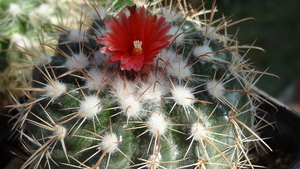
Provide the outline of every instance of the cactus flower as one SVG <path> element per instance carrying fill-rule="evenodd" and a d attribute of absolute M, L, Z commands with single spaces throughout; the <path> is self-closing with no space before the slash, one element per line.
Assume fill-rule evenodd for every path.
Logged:
<path fill-rule="evenodd" d="M 100 44 L 107 45 L 107 46 L 101 48 L 101 52 L 108 54 L 113 54 L 109 61 L 112 62 L 121 62 L 120 66 L 122 70 L 131 70 L 140 71 L 143 65 L 152 63 L 155 56 L 159 54 L 160 50 L 166 47 L 169 43 L 169 39 L 171 39 L 172 35 L 165 35 L 170 29 L 172 25 L 164 25 L 165 21 L 164 17 L 157 18 L 156 14 L 153 16 L 148 15 L 145 8 L 141 7 L 137 9 L 136 6 L 127 7 L 131 14 L 127 17 L 124 12 L 119 12 L 119 21 L 113 17 L 105 21 L 106 25 L 109 30 L 106 34 L 102 36 L 97 40 Z"/>

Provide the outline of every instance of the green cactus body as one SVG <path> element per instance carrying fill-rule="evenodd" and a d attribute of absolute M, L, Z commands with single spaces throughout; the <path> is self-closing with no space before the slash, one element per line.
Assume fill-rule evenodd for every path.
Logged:
<path fill-rule="evenodd" d="M 256 133 L 259 122 L 255 121 L 256 110 L 260 100 L 252 88 L 254 79 L 258 72 L 250 70 L 239 52 L 239 48 L 236 41 L 216 32 L 221 26 L 215 28 L 210 26 L 209 22 L 186 14 L 181 5 L 176 8 L 163 8 L 158 12 L 155 5 L 144 4 L 149 16 L 160 15 L 165 17 L 167 24 L 171 25 L 168 34 L 173 35 L 172 42 L 158 53 L 151 64 L 145 64 L 139 71 L 129 70 L 122 70 L 119 63 L 111 63 L 108 59 L 112 56 L 100 51 L 103 46 L 96 41 L 107 32 L 107 20 L 113 12 L 106 11 L 104 19 L 93 18 L 92 27 L 84 31 L 71 30 L 68 34 L 61 35 L 53 57 L 43 61 L 38 65 L 34 65 L 32 86 L 27 89 L 29 98 L 28 103 L 20 104 L 26 108 L 21 114 L 18 121 L 22 137 L 29 142 L 26 148 L 31 155 L 28 160 L 24 163 L 23 168 L 108 168 L 112 169 L 127 168 L 230 168 L 254 168 L 248 155 L 249 151 L 256 143 L 265 144 Z"/>

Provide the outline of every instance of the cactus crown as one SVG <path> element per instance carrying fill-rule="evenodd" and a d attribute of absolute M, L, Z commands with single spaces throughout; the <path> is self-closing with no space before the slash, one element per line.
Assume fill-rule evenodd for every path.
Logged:
<path fill-rule="evenodd" d="M 48 59 L 35 55 L 39 62 L 35 62 L 31 81 L 32 87 L 20 89 L 29 97 L 25 104 L 17 104 L 12 107 L 20 109 L 15 129 L 21 131 L 21 138 L 27 140 L 26 149 L 30 155 L 22 168 L 143 168 L 237 168 L 254 167 L 248 154 L 252 146 L 263 145 L 269 148 L 259 136 L 257 130 L 260 126 L 260 120 L 256 118 L 257 107 L 263 101 L 256 93 L 253 87 L 262 73 L 258 71 L 253 71 L 240 54 L 240 49 L 247 46 L 239 46 L 237 40 L 218 32 L 237 22 L 231 23 L 225 19 L 214 21 L 207 19 L 207 12 L 212 17 L 216 9 L 195 11 L 184 3 L 179 2 L 174 5 L 164 6 L 160 3 L 139 1 L 134 7 L 124 7 L 114 9 L 109 3 L 104 8 L 92 3 L 84 4 L 88 11 L 94 9 L 97 14 L 89 16 L 90 24 L 80 24 L 81 29 L 77 30 L 64 28 L 55 47 L 42 42 L 42 48 L 52 49 L 52 57 Z M 51 56 L 45 52 L 42 56 Z M 123 8 L 124 12 L 116 12 Z M 86 30 L 82 27 L 89 25 Z"/>

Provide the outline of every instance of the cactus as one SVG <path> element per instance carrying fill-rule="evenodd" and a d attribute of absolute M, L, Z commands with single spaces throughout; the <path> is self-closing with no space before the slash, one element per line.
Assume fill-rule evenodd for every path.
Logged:
<path fill-rule="evenodd" d="M 21 104 L 15 99 L 16 104 L 11 106 L 21 111 L 12 119 L 16 119 L 15 130 L 19 130 L 29 157 L 21 168 L 108 168 L 112 169 L 127 168 L 212 168 L 255 168 L 248 153 L 254 147 L 261 146 L 271 149 L 258 135 L 262 120 L 256 116 L 258 106 L 264 101 L 256 92 L 254 86 L 256 82 L 264 72 L 255 71 L 244 59 L 244 55 L 240 54 L 242 48 L 256 48 L 252 46 L 239 46 L 236 37 L 227 36 L 227 27 L 240 22 L 231 22 L 226 19 L 212 20 L 212 16 L 216 10 L 214 4 L 211 10 L 204 9 L 196 11 L 182 2 L 165 6 L 160 2 L 139 1 L 128 7 L 108 3 L 103 8 L 92 3 L 85 6 L 88 11 L 95 10 L 96 15 L 83 15 L 87 17 L 79 23 L 80 29 L 64 28 L 55 47 L 41 42 L 42 48 L 46 46 L 53 50 L 53 57 L 44 54 L 34 56 L 39 60 L 34 62 L 32 77 L 27 83 L 28 87 L 19 89 L 27 95 L 27 102 Z M 224 36 L 218 31 L 225 30 Z"/>
<path fill-rule="evenodd" d="M 0 95 L 3 101 L 0 104 L 0 110 L 9 103 L 9 95 L 6 90 L 18 87 L 24 87 L 22 77 L 24 72 L 29 72 L 32 64 L 24 63 L 24 61 L 31 62 L 34 60 L 31 56 L 33 52 L 42 53 L 45 49 L 40 48 L 40 38 L 41 32 L 46 32 L 49 34 L 44 34 L 43 37 L 44 41 L 51 38 L 48 36 L 53 36 L 55 27 L 52 25 L 60 26 L 68 24 L 71 27 L 71 17 L 75 19 L 78 15 L 74 15 L 73 12 L 78 9 L 70 10 L 66 10 L 68 6 L 72 5 L 73 1 L 61 1 L 58 6 L 56 0 L 43 1 L 37 0 L 12 0 L 8 1 L 0 1 L 0 52 Z M 23 92 L 15 93 L 21 97 Z M 69 20 L 67 24 L 63 22 Z"/>

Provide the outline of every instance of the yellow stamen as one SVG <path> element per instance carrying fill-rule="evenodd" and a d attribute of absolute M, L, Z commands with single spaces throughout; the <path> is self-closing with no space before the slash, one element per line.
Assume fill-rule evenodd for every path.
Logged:
<path fill-rule="evenodd" d="M 136 40 L 137 41 L 133 41 L 134 45 L 134 50 L 138 51 L 142 50 L 142 41 Z"/>
<path fill-rule="evenodd" d="M 137 57 L 141 58 L 142 55 L 142 59 L 144 59 L 143 56 L 142 41 L 136 40 L 137 41 L 133 41 L 134 47 L 131 53 L 132 58 L 133 57 Z"/>

